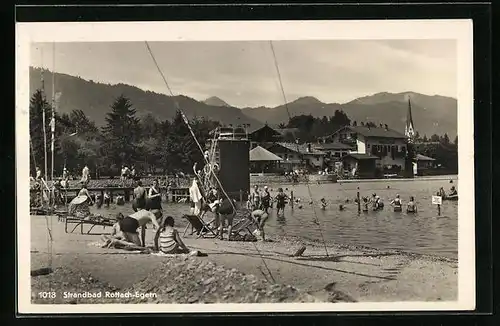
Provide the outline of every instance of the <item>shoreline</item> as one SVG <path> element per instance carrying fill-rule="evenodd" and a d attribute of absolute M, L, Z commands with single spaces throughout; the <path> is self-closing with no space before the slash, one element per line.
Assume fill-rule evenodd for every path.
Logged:
<path fill-rule="evenodd" d="M 292 285 L 297 290 L 294 302 L 301 302 L 299 293 L 312 296 L 323 302 L 329 302 L 332 289 L 346 295 L 352 301 L 415 301 L 456 300 L 458 284 L 457 276 L 458 268 L 456 260 L 444 257 L 432 256 L 338 244 L 327 244 L 328 257 L 322 244 L 292 237 L 285 238 L 269 234 L 270 242 L 231 242 L 212 239 L 199 239 L 189 236 L 183 238 L 188 247 L 208 254 L 208 257 L 190 257 L 166 268 L 165 264 L 175 260 L 170 257 L 159 257 L 152 254 L 139 254 L 116 249 L 104 249 L 96 247 L 99 236 L 64 233 L 64 223 L 53 222 L 53 267 L 83 274 L 122 290 L 133 288 L 141 284 L 145 286 L 151 282 L 169 299 L 177 290 L 186 293 L 186 288 L 194 287 L 202 292 L 203 287 L 198 284 L 207 281 L 205 277 L 191 281 L 185 278 L 180 280 L 183 285 L 169 292 L 167 288 L 175 280 L 169 279 L 158 285 L 157 276 L 180 267 L 180 274 L 184 274 L 182 264 L 197 269 L 197 261 L 207 262 L 201 270 L 217 270 L 213 277 L 224 274 L 228 277 L 220 282 L 230 282 L 236 274 L 245 279 L 266 280 L 264 264 L 268 267 L 277 284 Z M 48 258 L 46 238 L 45 219 L 31 216 L 31 269 L 45 267 Z M 243 295 L 235 297 L 228 297 L 221 302 L 249 302 L 276 302 L 270 297 L 262 294 L 260 299 L 255 301 Z M 289 257 L 302 245 L 306 245 L 306 250 L 301 257 Z M 149 245 L 152 241 L 153 231 L 148 227 L 146 240 Z M 161 299 L 162 303 L 178 303 L 179 295 L 175 300 Z M 197 302 L 205 302 L 205 296 L 200 294 Z M 61 282 L 69 286 L 63 275 Z M 172 278 L 177 278 L 177 274 L 169 272 Z M 182 227 L 178 226 L 178 231 L 182 233 Z M 250 290 L 252 285 L 247 282 Z"/>

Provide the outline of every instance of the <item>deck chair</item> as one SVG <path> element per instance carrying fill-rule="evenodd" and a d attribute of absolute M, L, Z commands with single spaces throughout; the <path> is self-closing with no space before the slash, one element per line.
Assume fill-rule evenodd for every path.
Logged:
<path fill-rule="evenodd" d="M 191 225 L 192 229 L 196 230 L 197 238 L 201 237 L 205 238 L 207 237 L 207 233 L 211 233 L 215 238 L 217 236 L 216 232 L 209 226 L 209 223 L 205 222 L 201 216 L 193 215 L 183 215 L 183 219 L 184 217 L 188 222 L 189 223 L 186 227 L 183 234 L 184 236 Z"/>
<path fill-rule="evenodd" d="M 247 237 L 253 237 L 253 232 L 258 229 L 257 223 L 254 219 L 250 217 L 251 218 L 243 218 L 234 223 L 232 229 L 232 233 L 231 237 L 235 239 L 244 239 Z"/>

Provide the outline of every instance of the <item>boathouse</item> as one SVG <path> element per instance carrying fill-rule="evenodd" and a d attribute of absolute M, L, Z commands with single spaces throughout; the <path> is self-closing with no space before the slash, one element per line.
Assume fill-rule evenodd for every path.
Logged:
<path fill-rule="evenodd" d="M 257 146 L 251 150 L 249 154 L 250 164 L 250 173 L 276 173 L 280 168 L 279 164 L 283 159 L 260 146 Z"/>

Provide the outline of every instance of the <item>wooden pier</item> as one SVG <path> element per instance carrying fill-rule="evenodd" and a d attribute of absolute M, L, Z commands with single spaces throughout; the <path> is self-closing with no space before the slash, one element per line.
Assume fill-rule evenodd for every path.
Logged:
<path fill-rule="evenodd" d="M 90 194 L 95 196 L 96 194 L 100 194 L 101 198 L 104 198 L 104 193 L 109 191 L 111 201 L 118 196 L 123 196 L 125 202 L 130 202 L 133 198 L 133 187 L 101 187 L 99 188 L 87 188 Z M 185 197 L 189 203 L 189 188 L 185 187 L 178 187 L 176 188 L 160 188 L 160 192 L 162 195 L 162 200 L 165 201 L 177 202 Z M 70 201 L 76 197 L 81 188 L 61 188 L 62 195 L 63 193 L 68 199 Z M 32 189 L 31 189 L 31 192 L 41 191 Z M 145 187 L 148 192 L 150 187 Z"/>

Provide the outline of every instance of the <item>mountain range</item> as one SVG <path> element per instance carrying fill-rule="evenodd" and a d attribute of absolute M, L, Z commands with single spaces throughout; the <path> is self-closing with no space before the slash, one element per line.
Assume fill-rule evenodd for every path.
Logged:
<path fill-rule="evenodd" d="M 310 114 L 316 117 L 331 116 L 337 110 L 343 110 L 353 122 L 371 121 L 377 124 L 387 124 L 391 128 L 403 133 L 407 114 L 409 97 L 411 102 L 413 119 L 416 130 L 422 135 L 442 134 L 447 133 L 451 140 L 457 135 L 457 99 L 438 95 L 430 96 L 409 91 L 400 93 L 383 92 L 355 99 L 347 103 L 325 103 L 311 96 L 305 96 L 283 105 L 275 107 L 255 107 L 237 108 L 214 96 L 201 101 L 182 95 L 175 96 L 176 101 L 188 117 L 206 117 L 224 124 L 241 124 L 246 123 L 252 126 L 259 126 L 267 123 L 274 125 L 287 122 L 290 115 Z M 55 73 L 56 91 L 61 92 L 59 111 L 68 113 L 75 109 L 82 109 L 99 127 L 105 123 L 105 116 L 116 97 L 123 95 L 129 98 L 139 116 L 151 113 L 160 120 L 170 119 L 174 117 L 176 111 L 175 102 L 171 96 L 142 90 L 132 85 L 100 83 L 65 74 Z M 30 67 L 30 95 L 42 86 L 41 77 L 42 69 Z M 45 69 L 43 73 L 45 81 L 52 81 L 52 73 Z M 51 82 L 45 82 L 45 93 L 51 94 Z"/>

